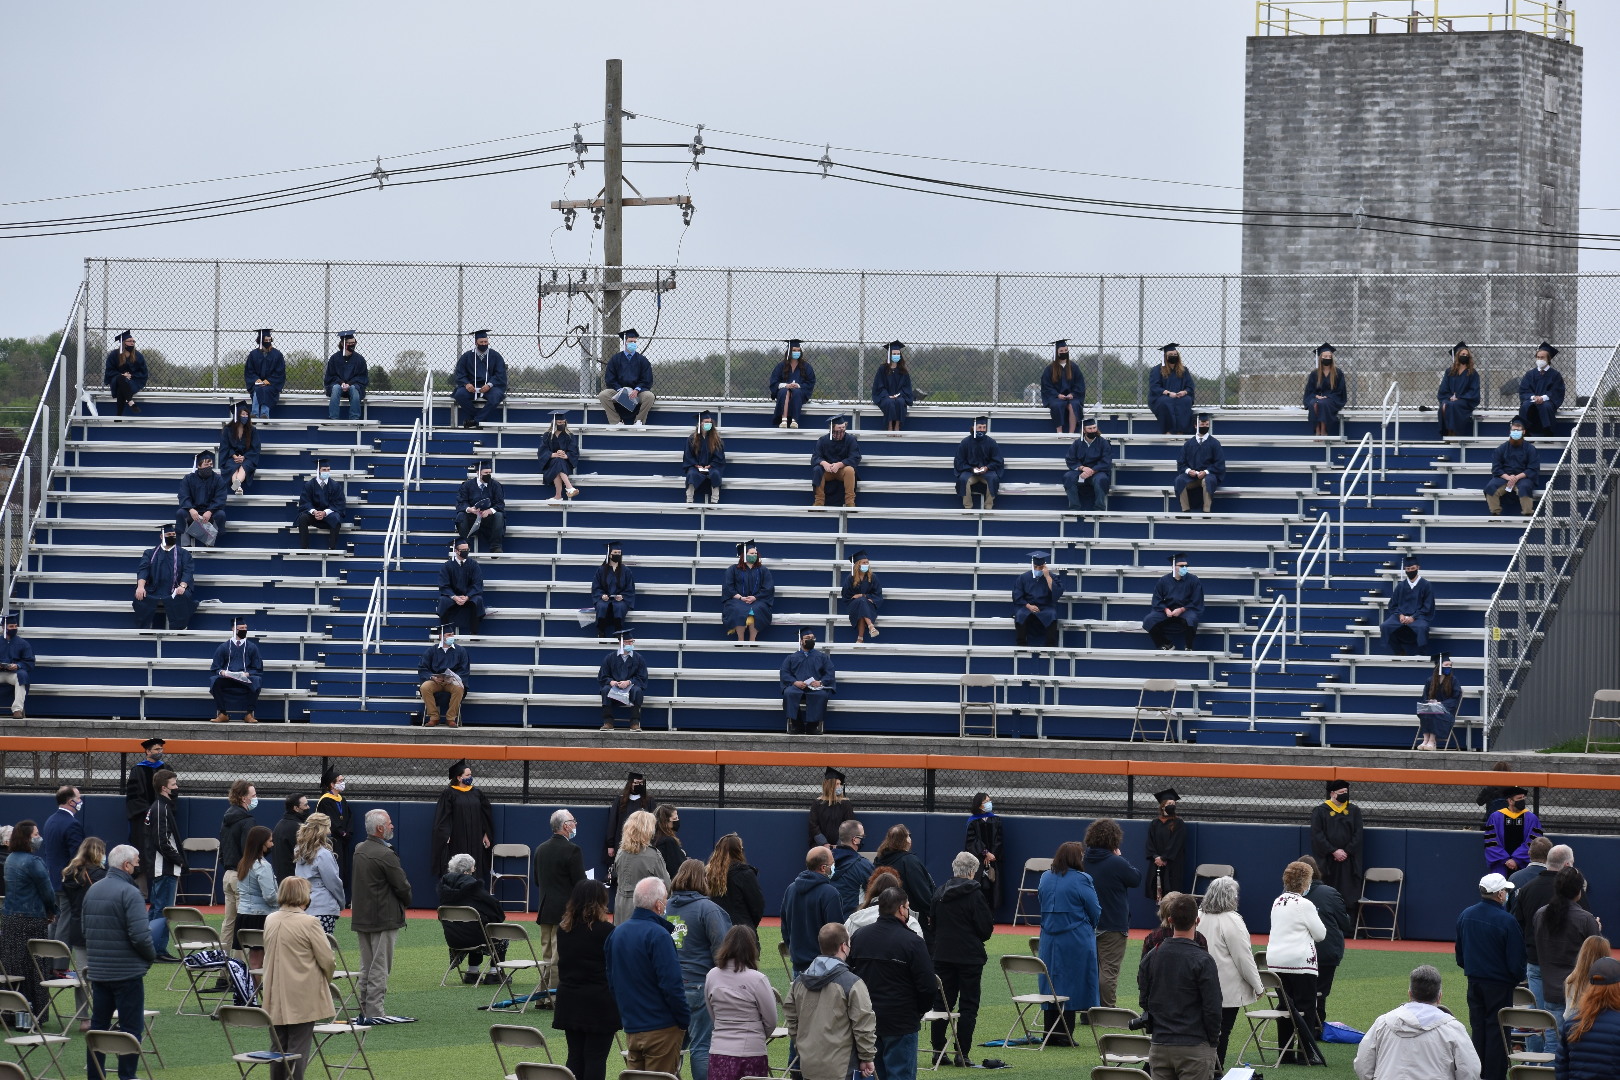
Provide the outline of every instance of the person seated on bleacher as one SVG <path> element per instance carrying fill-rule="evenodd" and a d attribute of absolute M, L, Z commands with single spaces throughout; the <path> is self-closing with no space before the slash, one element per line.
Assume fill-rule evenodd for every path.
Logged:
<path fill-rule="evenodd" d="M 1172 571 L 1162 576 L 1156 584 L 1152 599 L 1152 610 L 1142 624 L 1160 651 L 1174 650 L 1170 635 L 1178 630 L 1182 636 L 1182 651 L 1189 651 L 1194 645 L 1197 627 L 1203 614 L 1204 596 L 1200 579 L 1188 572 L 1186 555 L 1179 553 L 1172 558 Z"/>
<path fill-rule="evenodd" d="M 217 459 L 228 482 L 231 494 L 242 495 L 245 485 L 255 476 L 260 454 L 258 433 L 253 421 L 252 403 L 248 400 L 232 402 L 229 419 L 223 424 Z"/>
<path fill-rule="evenodd" d="M 1409 655 L 1426 651 L 1429 629 L 1435 612 L 1435 597 L 1433 588 L 1427 580 L 1421 577 L 1419 559 L 1414 552 L 1404 559 L 1405 579 L 1395 583 L 1381 628 L 1381 636 L 1384 643 L 1396 655 Z"/>
<path fill-rule="evenodd" d="M 1432 675 L 1426 684 L 1418 704 L 1417 713 L 1422 740 L 1417 750 L 1438 750 L 1446 745 L 1461 704 L 1463 692 L 1453 677 L 1453 664 L 1449 655 L 1438 658 Z"/>
<path fill-rule="evenodd" d="M 18 617 L 14 612 L 7 612 L 4 618 L 5 633 L 0 642 L 0 684 L 8 684 L 14 688 L 11 716 L 15 719 L 23 719 L 27 693 L 35 663 L 35 657 L 30 643 L 20 635 Z"/>
<path fill-rule="evenodd" d="M 337 421 L 340 399 L 347 398 L 347 419 L 354 420 L 361 416 L 365 391 L 369 381 L 368 365 L 365 357 L 357 352 L 357 343 L 354 330 L 338 332 L 339 349 L 329 357 L 324 373 L 323 384 L 329 398 L 328 418 Z"/>
<path fill-rule="evenodd" d="M 273 329 L 265 328 L 256 332 L 257 347 L 249 353 L 244 363 L 244 382 L 254 418 L 267 419 L 270 414 L 270 407 L 277 404 L 286 379 L 285 359 L 282 353 L 273 347 Z"/>
<path fill-rule="evenodd" d="M 648 674 L 647 662 L 635 650 L 635 634 L 629 627 L 618 632 L 619 648 L 605 657 L 600 665 L 597 677 L 600 691 L 603 721 L 600 730 L 614 730 L 614 706 L 622 706 L 630 709 L 630 731 L 641 731 L 641 714 Z M 609 844 L 617 845 L 614 837 Z"/>
<path fill-rule="evenodd" d="M 1565 383 L 1562 374 L 1550 364 L 1560 351 L 1544 340 L 1536 349 L 1533 368 L 1522 377 L 1519 385 L 1520 411 L 1525 421 L 1526 431 L 1532 435 L 1552 435 L 1557 413 L 1565 398 Z"/>
<path fill-rule="evenodd" d="M 1053 342 L 1055 350 L 1054 360 L 1042 372 L 1040 383 L 1041 402 L 1049 411 L 1058 433 L 1076 433 L 1084 407 L 1086 389 L 1084 377 L 1077 365 L 1070 362 L 1068 343 L 1064 338 Z"/>
<path fill-rule="evenodd" d="M 482 572 L 479 563 L 469 555 L 469 544 L 465 538 L 457 538 L 451 554 L 439 568 L 437 613 L 441 623 L 452 623 L 463 633 L 476 634 L 486 609 L 483 594 Z"/>
<path fill-rule="evenodd" d="M 615 637 L 622 630 L 635 603 L 636 587 L 634 576 L 623 561 L 623 543 L 617 539 L 608 543 L 604 561 L 594 575 L 591 590 L 591 599 L 594 606 L 596 634 L 599 639 Z"/>
<path fill-rule="evenodd" d="M 699 414 L 694 429 L 687 442 L 683 455 L 682 467 L 685 480 L 685 503 L 691 504 L 702 496 L 702 487 L 707 486 L 707 501 L 712 504 L 719 504 L 726 459 L 724 442 L 718 431 L 713 413 L 706 411 Z"/>
<path fill-rule="evenodd" d="M 556 411 L 552 415 L 550 427 L 540 440 L 538 456 L 542 469 L 542 483 L 553 485 L 555 493 L 547 502 L 553 504 L 560 503 L 579 494 L 571 478 L 578 468 L 580 456 L 578 438 L 568 430 L 567 411 Z"/>
<path fill-rule="evenodd" d="M 857 471 L 863 460 L 857 436 L 848 430 L 849 416 L 839 414 L 830 421 L 828 434 L 819 437 L 812 455 L 813 506 L 825 506 L 825 485 L 829 482 L 841 483 L 843 490 L 845 507 L 855 507 L 856 500 Z"/>
<path fill-rule="evenodd" d="M 880 635 L 876 622 L 878 611 L 883 602 L 883 590 L 878 578 L 872 573 L 867 552 L 863 549 L 857 551 L 851 556 L 852 572 L 845 575 L 842 584 L 841 595 L 850 623 L 856 632 L 856 643 L 861 645 L 866 637 L 876 638 Z"/>
<path fill-rule="evenodd" d="M 1509 491 L 1518 496 L 1521 515 L 1528 516 L 1534 511 L 1534 495 L 1540 481 L 1539 453 L 1536 447 L 1525 439 L 1526 424 L 1521 416 L 1515 416 L 1510 423 L 1509 439 L 1497 447 L 1493 453 L 1490 477 L 1484 487 L 1484 496 L 1492 515 L 1504 514 L 1501 500 L 1503 491 Z"/>
<path fill-rule="evenodd" d="M 456 533 L 461 540 L 470 540 L 473 535 L 479 536 L 490 552 L 499 553 L 503 551 L 506 504 L 503 485 L 493 477 L 494 464 L 492 459 L 474 461 L 475 474 L 460 485 L 457 494 L 456 517 Z"/>
<path fill-rule="evenodd" d="M 104 382 L 115 398 L 117 415 L 122 416 L 126 410 L 139 414 L 141 410 L 134 397 L 146 386 L 148 378 L 148 368 L 143 354 L 136 350 L 134 334 L 126 329 L 118 335 L 119 346 L 108 353 L 104 367 Z"/>
<path fill-rule="evenodd" d="M 162 608 L 167 630 L 185 630 L 197 607 L 192 554 L 178 543 L 178 528 L 175 522 L 166 522 L 161 528 L 160 543 L 144 552 L 137 569 L 137 581 L 132 605 L 137 628 L 143 629 L 153 627 L 157 609 Z"/>
<path fill-rule="evenodd" d="M 784 659 L 779 673 L 789 734 L 823 734 L 827 702 L 836 691 L 836 674 L 830 655 L 816 648 L 815 629 L 805 627 L 799 631 L 800 648 Z M 798 719 L 801 703 L 805 714 L 803 720 Z"/>
<path fill-rule="evenodd" d="M 802 406 L 812 397 L 816 378 L 813 367 L 803 357 L 802 340 L 788 338 L 783 360 L 772 370 L 768 385 L 768 395 L 775 403 L 772 420 L 778 428 L 798 428 Z"/>
<path fill-rule="evenodd" d="M 504 400 L 507 388 L 507 367 L 502 355 L 489 347 L 489 330 L 481 329 L 473 333 L 475 347 L 460 355 L 452 377 L 452 396 L 459 409 L 464 429 L 478 429 L 484 421 L 491 418 Z"/>
<path fill-rule="evenodd" d="M 1212 513 L 1214 496 L 1223 482 L 1226 465 L 1221 444 L 1211 434 L 1211 417 L 1208 413 L 1199 415 L 1196 435 L 1186 440 L 1179 454 L 1174 486 L 1182 512 L 1191 512 L 1191 492 L 1201 492 L 1204 514 Z"/>
<path fill-rule="evenodd" d="M 447 695 L 448 702 L 445 716 L 449 727 L 460 727 L 461 708 L 470 668 L 468 651 L 456 641 L 456 627 L 446 622 L 440 627 L 439 640 L 423 653 L 418 666 L 419 694 L 424 704 L 424 727 L 436 726 L 440 720 L 439 694 Z"/>
<path fill-rule="evenodd" d="M 760 635 L 771 626 L 775 592 L 772 574 L 762 563 L 757 544 L 751 540 L 737 545 L 737 562 L 727 568 L 722 587 L 722 622 L 726 635 L 735 635 L 738 644 L 757 644 Z"/>
<path fill-rule="evenodd" d="M 977 416 L 971 423 L 970 434 L 962 440 L 957 449 L 953 463 L 957 493 L 962 499 L 963 509 L 973 509 L 972 491 L 975 486 L 982 486 L 984 490 L 982 505 L 983 510 L 992 510 L 1005 470 L 1005 463 L 998 444 L 988 433 L 989 416 Z"/>
<path fill-rule="evenodd" d="M 1195 383 L 1190 373 L 1183 364 L 1177 343 L 1172 342 L 1160 348 L 1163 358 L 1162 364 L 1151 371 L 1148 398 L 1149 408 L 1159 420 L 1162 434 L 1191 434 L 1193 430 L 1193 411 L 1195 400 Z"/>
<path fill-rule="evenodd" d="M 309 549 L 309 530 L 312 524 L 328 530 L 328 550 L 336 550 L 339 546 L 341 525 L 347 514 L 346 499 L 343 487 L 331 478 L 329 460 L 322 458 L 316 461 L 316 472 L 305 483 L 301 492 L 295 524 L 299 532 L 301 549 Z"/>
<path fill-rule="evenodd" d="M 1026 646 L 1031 628 L 1038 628 L 1043 634 L 1045 647 L 1051 648 L 1058 647 L 1060 635 L 1058 604 L 1064 594 L 1064 584 L 1060 575 L 1050 569 L 1048 552 L 1037 550 L 1029 553 L 1033 568 L 1024 572 L 1017 579 L 1012 590 L 1017 646 Z"/>
<path fill-rule="evenodd" d="M 211 450 L 203 450 L 196 455 L 194 470 L 182 478 L 178 495 L 177 524 L 189 546 L 214 547 L 227 522 L 226 505 L 229 488 L 225 480 L 215 469 L 215 453 Z"/>
<path fill-rule="evenodd" d="M 232 710 L 244 711 L 244 723 L 256 723 L 255 711 L 262 685 L 264 665 L 258 643 L 248 637 L 248 622 L 245 616 L 237 616 L 233 621 L 233 636 L 218 646 L 211 661 L 210 692 L 216 706 L 215 723 L 226 723 Z"/>
<path fill-rule="evenodd" d="M 1335 366 L 1333 345 L 1324 343 L 1317 348 L 1317 365 L 1308 376 L 1304 387 L 1303 404 L 1316 436 L 1330 435 L 1329 428 L 1338 423 L 1339 414 L 1347 402 L 1347 389 L 1343 372 Z"/>
<path fill-rule="evenodd" d="M 1061 480 L 1067 496 L 1069 510 L 1074 511 L 1090 510 L 1106 511 L 1113 466 L 1113 449 L 1108 439 L 1100 435 L 1098 423 L 1094 417 L 1088 417 L 1084 422 L 1082 435 L 1071 443 L 1066 455 L 1067 470 Z"/>
<path fill-rule="evenodd" d="M 1440 433 L 1441 437 L 1472 434 L 1473 413 L 1480 403 L 1480 378 L 1474 367 L 1471 351 L 1465 342 L 1459 342 L 1452 348 L 1453 362 L 1441 379 L 1437 393 Z"/>
<path fill-rule="evenodd" d="M 901 431 L 909 409 L 916 399 L 911 379 L 903 354 L 904 344 L 896 339 L 887 345 L 887 363 L 879 367 L 874 374 L 872 390 L 872 400 L 882 413 L 887 423 L 886 430 L 891 433 Z"/>
<path fill-rule="evenodd" d="M 619 332 L 623 348 L 609 360 L 604 372 L 604 388 L 598 396 L 607 418 L 614 427 L 624 427 L 627 417 L 632 418 L 635 425 L 642 428 L 655 402 L 652 368 L 647 358 L 639 352 L 639 334 L 634 328 Z"/>

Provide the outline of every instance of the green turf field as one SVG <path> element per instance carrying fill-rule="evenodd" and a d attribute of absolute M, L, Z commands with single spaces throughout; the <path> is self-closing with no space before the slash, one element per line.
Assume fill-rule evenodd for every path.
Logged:
<path fill-rule="evenodd" d="M 448 958 L 437 922 L 412 918 L 401 935 L 386 1005 L 391 1013 L 418 1017 L 416 1024 L 374 1027 L 365 1038 L 379 1080 L 500 1080 L 487 1028 L 494 1022 L 531 1024 L 544 1031 L 559 1065 L 566 1057 L 562 1033 L 553 1031 L 550 1012 L 532 1010 L 523 1017 L 478 1011 L 489 1000 L 494 988 L 454 986 L 437 988 Z M 1339 970 L 1328 1017 L 1364 1031 L 1374 1018 L 1405 1000 L 1407 973 L 1420 963 L 1434 963 L 1445 979 L 1444 1002 L 1466 1016 L 1463 978 L 1449 954 L 1352 950 Z M 155 966 L 147 978 L 147 1007 L 163 1010 L 155 1030 L 168 1067 L 154 1074 L 170 1080 L 215 1080 L 235 1076 L 219 1026 L 209 1018 L 173 1015 L 181 995 L 162 990 L 174 967 Z M 1081 1047 L 1045 1050 L 976 1048 L 973 1059 L 1000 1056 L 1022 1075 L 1054 1080 L 1084 1077 L 1098 1058 L 1087 1037 Z M 986 967 L 976 1041 L 1000 1039 L 1014 1018 L 995 956 L 1007 952 L 1028 953 L 1028 937 L 1000 933 L 988 944 L 993 957 Z M 1267 1071 L 1271 1076 L 1351 1076 L 1354 1046 L 1324 1045 L 1330 1073 L 1298 1068 Z M 786 976 L 777 957 L 778 931 L 762 927 L 766 970 L 779 990 L 786 990 Z M 1133 1008 L 1136 1001 L 1134 974 L 1140 944 L 1131 942 L 1120 988 L 1120 1005 Z M 351 964 L 358 965 L 358 945 L 344 918 L 336 935 Z M 77 1036 L 64 1054 L 71 1076 L 83 1075 L 83 1043 Z M 1227 1065 L 1233 1065 L 1246 1027 L 1240 1016 Z M 780 1065 L 785 1057 L 785 1042 L 772 1044 L 772 1065 Z M 317 1065 L 308 1075 L 324 1080 Z M 609 1076 L 616 1075 L 617 1062 L 610 1062 Z"/>

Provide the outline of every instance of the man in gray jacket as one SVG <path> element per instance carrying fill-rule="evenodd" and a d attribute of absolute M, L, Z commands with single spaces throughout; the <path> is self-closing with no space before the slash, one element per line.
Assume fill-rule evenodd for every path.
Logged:
<path fill-rule="evenodd" d="M 1409 1002 L 1377 1018 L 1360 1044 L 1354 1060 L 1354 1071 L 1360 1080 L 1473 1080 L 1481 1075 L 1481 1063 L 1465 1026 L 1441 1005 L 1441 976 L 1436 968 L 1424 964 L 1410 973 Z"/>
<path fill-rule="evenodd" d="M 144 902 L 133 880 L 139 866 L 139 854 L 133 846 L 119 845 L 107 854 L 107 875 L 89 887 L 82 904 L 82 923 L 92 987 L 91 1027 L 95 1030 L 110 1030 L 114 1011 L 118 1012 L 118 1029 L 141 1039 L 144 1028 L 144 978 L 156 956 Z M 135 1080 L 140 1055 L 120 1055 L 117 1073 L 120 1080 Z M 87 1052 L 87 1076 L 98 1076 L 105 1056 Z"/>
<path fill-rule="evenodd" d="M 366 838 L 353 852 L 351 922 L 359 940 L 361 970 L 358 989 L 361 1016 L 354 1023 L 363 1026 L 384 1022 L 407 1022 L 413 1018 L 386 1016 L 384 1005 L 397 935 L 405 922 L 405 910 L 411 899 L 411 890 L 399 857 L 390 844 L 395 833 L 388 812 L 374 808 L 365 815 Z"/>
<path fill-rule="evenodd" d="M 818 933 L 819 955 L 793 983 L 784 1006 L 786 1026 L 797 1050 L 803 1080 L 847 1080 L 856 1068 L 865 1078 L 874 1076 L 877 1051 L 876 1016 L 865 983 L 845 964 L 849 951 L 849 936 L 842 923 L 828 922 Z"/>

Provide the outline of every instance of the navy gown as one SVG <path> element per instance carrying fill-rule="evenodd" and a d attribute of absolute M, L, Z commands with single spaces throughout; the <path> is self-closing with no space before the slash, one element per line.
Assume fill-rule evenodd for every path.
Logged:
<path fill-rule="evenodd" d="M 729 633 L 743 628 L 749 615 L 754 617 L 755 625 L 762 637 L 771 625 L 775 591 L 771 571 L 764 566 L 744 567 L 733 564 L 727 568 L 722 588 L 722 620 L 724 629 Z M 752 596 L 756 598 L 753 604 L 746 603 L 738 596 Z"/>
<path fill-rule="evenodd" d="M 1177 627 L 1164 624 L 1182 623 L 1185 643 L 1190 649 L 1204 609 L 1204 595 L 1200 580 L 1194 574 L 1186 573 L 1178 580 L 1173 573 L 1163 575 L 1156 584 L 1152 599 L 1152 610 L 1143 622 L 1143 629 L 1151 634 L 1163 624 L 1164 630 L 1154 638 L 1158 639 Z M 1173 618 L 1165 614 L 1165 609 L 1185 608 L 1181 616 Z"/>
<path fill-rule="evenodd" d="M 580 457 L 577 437 L 571 432 L 548 431 L 540 440 L 538 456 L 543 469 L 542 480 L 543 484 L 552 484 L 559 475 L 566 474 L 572 477 L 577 469 Z M 567 456 L 556 459 L 551 455 L 560 450 Z"/>
<path fill-rule="evenodd" d="M 1398 651 L 1395 636 L 1400 630 L 1410 630 L 1415 648 L 1419 653 L 1426 649 L 1435 609 L 1435 598 L 1433 589 L 1429 582 L 1420 576 L 1414 584 L 1402 578 L 1395 584 L 1381 629 L 1383 641 L 1392 651 Z M 1413 618 L 1411 624 L 1402 624 L 1399 618 L 1402 614 Z"/>
<path fill-rule="evenodd" d="M 1053 365 L 1049 364 L 1043 369 L 1040 381 L 1041 403 L 1049 410 L 1054 426 L 1067 427 L 1068 419 L 1067 412 L 1072 406 L 1077 420 L 1084 418 L 1084 405 L 1086 390 L 1085 380 L 1078 366 L 1071 362 L 1054 378 Z M 1073 394 L 1072 400 L 1064 401 L 1059 399 L 1059 394 Z"/>
<path fill-rule="evenodd" d="M 853 573 L 844 574 L 841 593 L 841 599 L 845 605 L 850 625 L 858 629 L 862 629 L 864 620 L 870 619 L 875 622 L 883 602 L 883 590 L 876 575 L 871 575 L 857 583 Z"/>
<path fill-rule="evenodd" d="M 903 422 L 915 399 L 910 373 L 902 371 L 895 365 L 884 364 L 874 374 L 872 389 L 872 398 L 887 422 Z"/>
<path fill-rule="evenodd" d="M 144 552 L 137 569 L 138 580 L 145 582 L 146 598 L 132 601 L 137 628 L 145 628 L 151 625 L 159 603 L 163 605 L 168 629 L 185 630 L 198 605 L 195 588 L 192 554 L 177 544 L 167 552 L 159 545 Z M 187 590 L 179 596 L 171 596 L 172 591 L 183 582 Z"/>
<path fill-rule="evenodd" d="M 790 369 L 789 361 L 783 360 L 776 365 L 771 374 L 768 385 L 768 396 L 776 403 L 771 422 L 776 423 L 784 420 L 797 421 L 803 406 L 813 395 L 816 377 L 813 367 L 806 361 L 801 360 L 796 369 Z M 801 385 L 796 389 L 784 388 L 782 383 L 796 382 Z"/>
<path fill-rule="evenodd" d="M 1520 401 L 1520 414 L 1524 419 L 1527 435 L 1552 434 L 1555 417 L 1565 398 L 1565 384 L 1563 375 L 1556 369 L 1550 367 L 1545 370 L 1532 369 L 1521 378 L 1518 390 Z M 1531 398 L 1545 395 L 1549 400 L 1545 402 L 1532 402 Z"/>
<path fill-rule="evenodd" d="M 1342 373 L 1335 369 L 1330 378 L 1323 378 L 1319 369 L 1313 369 L 1306 381 L 1303 396 L 1303 404 L 1306 410 L 1308 419 L 1312 425 L 1321 424 L 1331 426 L 1338 422 L 1339 413 L 1347 403 L 1346 383 Z M 1326 395 L 1319 401 L 1318 395 Z"/>
<path fill-rule="evenodd" d="M 266 409 L 277 404 L 286 379 L 285 359 L 280 350 L 273 348 L 266 350 L 257 348 L 248 354 L 244 364 L 244 379 L 249 399 L 257 406 Z M 257 385 L 259 380 L 267 380 L 267 385 Z"/>
<path fill-rule="evenodd" d="M 1194 381 L 1189 372 L 1183 367 L 1180 373 L 1164 374 L 1162 365 L 1154 367 L 1150 375 L 1148 402 L 1150 409 L 1161 422 L 1161 433 L 1191 435 L 1194 428 L 1193 415 L 1196 395 Z M 1165 395 L 1185 390 L 1187 397 L 1173 398 Z"/>
<path fill-rule="evenodd" d="M 1065 590 L 1062 576 L 1052 571 L 1052 584 L 1048 586 L 1043 575 L 1033 570 L 1023 572 L 1015 583 L 1012 593 L 1015 623 L 1021 627 L 1032 621 L 1044 631 L 1050 628 L 1059 618 L 1057 603 L 1063 597 Z M 1036 612 L 1030 612 L 1026 605 L 1036 605 L 1040 610 Z"/>
<path fill-rule="evenodd" d="M 968 495 L 968 483 L 974 479 L 983 480 L 987 492 L 992 498 L 997 494 L 1005 471 L 1005 462 L 997 442 L 987 434 L 968 436 L 960 442 L 952 465 L 956 476 L 956 491 L 959 496 Z M 972 470 L 984 466 L 987 471 L 978 475 Z"/>
<path fill-rule="evenodd" d="M 683 454 L 682 467 L 686 486 L 699 494 L 704 484 L 708 484 L 711 491 L 719 491 L 722 485 L 726 461 L 726 455 L 723 443 L 711 447 L 707 438 L 700 435 L 694 439 L 689 439 Z M 700 471 L 699 466 L 707 466 L 708 472 Z"/>
<path fill-rule="evenodd" d="M 1455 374 L 1448 373 L 1442 377 L 1437 393 L 1440 428 L 1442 437 L 1449 435 L 1472 435 L 1473 414 L 1481 402 L 1480 381 L 1477 371 L 1471 366 L 1465 371 Z M 1450 400 L 1453 395 L 1457 397 L 1457 401 Z"/>
<path fill-rule="evenodd" d="M 439 591 L 437 610 L 441 622 L 451 622 L 465 633 L 476 633 L 480 622 L 486 612 L 481 569 L 477 561 L 471 558 L 461 560 L 451 557 L 441 564 L 438 577 Z M 458 595 L 467 596 L 467 602 L 462 605 L 455 604 L 453 597 Z"/>
<path fill-rule="evenodd" d="M 634 577 L 629 568 L 621 564 L 617 568 L 605 563 L 597 569 L 592 583 L 591 596 L 599 632 L 606 633 L 616 631 L 622 628 L 634 607 L 636 587 Z M 623 596 L 622 600 L 611 599 L 614 595 Z"/>

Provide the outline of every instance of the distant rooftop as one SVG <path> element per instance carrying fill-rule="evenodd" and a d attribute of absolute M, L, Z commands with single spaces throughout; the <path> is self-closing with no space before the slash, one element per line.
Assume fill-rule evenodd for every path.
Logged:
<path fill-rule="evenodd" d="M 1576 16 L 1565 0 L 1486 0 L 1460 0 L 1453 6 L 1434 0 L 1256 0 L 1255 36 L 1445 33 L 1516 30 L 1571 43 L 1575 40 Z M 1494 5 L 1502 10 L 1480 13 L 1477 9 Z"/>

